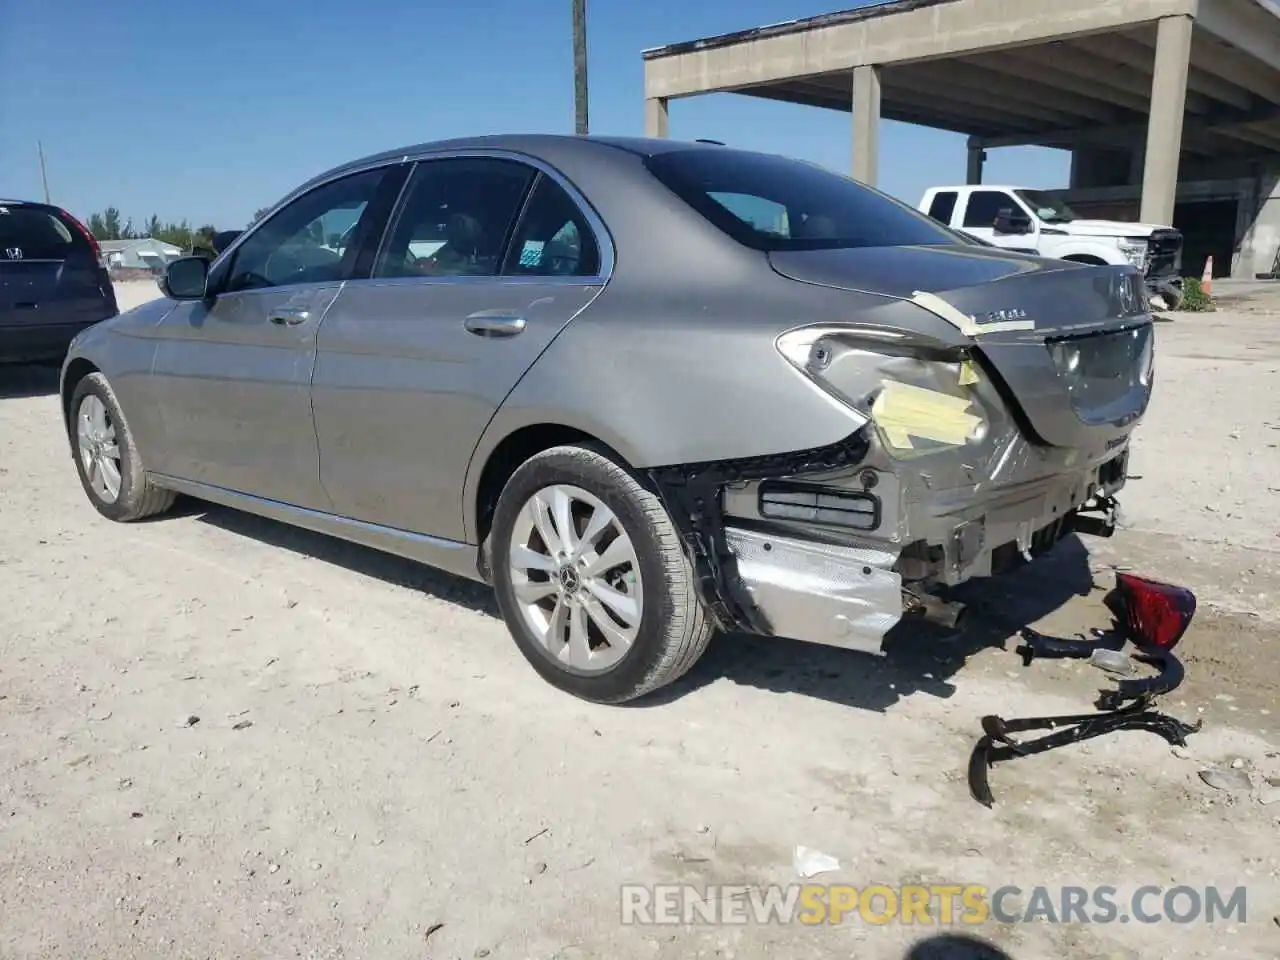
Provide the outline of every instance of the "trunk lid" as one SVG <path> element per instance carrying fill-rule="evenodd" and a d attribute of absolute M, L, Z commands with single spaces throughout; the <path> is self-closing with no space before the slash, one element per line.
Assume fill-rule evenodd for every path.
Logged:
<path fill-rule="evenodd" d="M 1036 439 L 1054 446 L 1091 448 L 1123 438 L 1145 411 L 1149 399 L 1154 336 L 1140 273 L 1131 267 L 1081 265 L 1010 253 L 996 248 L 959 246 L 889 247 L 774 252 L 768 255 L 775 271 L 791 280 L 912 300 L 958 325 L 963 322 L 981 361 L 1003 386 L 1007 400 L 1015 404 Z"/>

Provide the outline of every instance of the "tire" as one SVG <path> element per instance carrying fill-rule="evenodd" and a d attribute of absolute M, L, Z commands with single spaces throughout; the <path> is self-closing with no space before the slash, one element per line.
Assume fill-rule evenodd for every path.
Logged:
<path fill-rule="evenodd" d="M 491 535 L 492 577 L 500 609 L 518 648 L 537 672 L 553 686 L 591 702 L 617 704 L 638 698 L 680 678 L 699 660 L 715 629 L 695 590 L 693 571 L 663 504 L 626 469 L 601 451 L 581 446 L 558 446 L 535 455 L 515 471 L 498 500 Z M 567 495 L 576 506 L 573 538 L 584 538 L 589 518 L 597 516 L 589 500 L 604 506 L 615 522 L 596 536 L 590 555 L 577 559 L 583 570 L 577 586 L 564 584 L 566 566 L 578 569 L 572 562 L 537 574 L 548 579 L 533 580 L 512 566 L 513 550 L 521 550 L 517 561 L 530 555 L 523 541 L 532 523 L 534 496 L 551 506 Z M 581 645 L 544 640 L 530 619 L 544 616 L 550 623 L 563 601 L 569 608 L 560 637 L 576 637 L 574 629 L 580 622 L 598 645 L 590 653 L 602 666 L 574 666 L 569 648 L 581 651 Z M 602 629 L 602 610 L 616 629 L 627 623 L 598 597 L 640 602 L 630 644 L 607 642 L 614 632 Z M 631 547 L 630 561 L 596 575 L 588 575 L 624 537 Z M 539 603 L 551 613 L 530 613 L 529 590 L 556 589 Z M 534 552 L 552 554 L 555 549 L 533 534 L 541 528 L 534 525 L 529 543 L 542 543 Z M 552 645 L 563 651 L 560 658 L 552 653 Z M 553 533 L 559 529 L 551 515 Z"/>
<path fill-rule="evenodd" d="M 68 433 L 73 456 L 83 489 L 97 511 L 109 519 L 120 522 L 132 522 L 165 512 L 173 505 L 177 494 L 156 486 L 148 479 L 126 419 L 106 378 L 101 373 L 92 373 L 82 379 L 73 391 L 68 413 Z M 108 431 L 105 438 L 96 438 L 106 460 L 113 448 L 118 453 L 116 495 L 110 497 L 110 484 L 103 492 L 102 467 L 91 476 L 92 457 L 84 453 L 81 443 L 81 422 L 97 402 L 103 410 Z"/>

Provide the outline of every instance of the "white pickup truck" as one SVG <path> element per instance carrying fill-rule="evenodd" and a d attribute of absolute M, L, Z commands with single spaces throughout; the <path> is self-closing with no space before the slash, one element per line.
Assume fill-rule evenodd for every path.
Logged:
<path fill-rule="evenodd" d="M 1182 298 L 1181 267 L 1182 233 L 1169 227 L 1131 222 L 1081 219 L 1055 195 L 1027 187 L 981 185 L 933 187 L 926 191 L 918 209 L 946 225 L 999 247 L 1036 251 L 1040 256 L 1092 264 L 1131 264 L 1144 271 L 1152 305 L 1158 309 L 1176 309 Z"/>

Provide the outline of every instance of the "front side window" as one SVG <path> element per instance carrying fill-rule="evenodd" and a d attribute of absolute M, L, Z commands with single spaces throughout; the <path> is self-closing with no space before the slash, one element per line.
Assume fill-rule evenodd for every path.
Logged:
<path fill-rule="evenodd" d="M 673 150 L 648 157 L 645 164 L 653 175 L 692 208 L 736 240 L 752 248 L 767 251 L 925 245 L 950 245 L 962 242 L 958 236 L 929 217 L 884 194 L 848 178 L 803 161 L 727 149 L 704 149 Z"/>
<path fill-rule="evenodd" d="M 340 281 L 348 275 L 356 253 L 356 240 L 368 209 L 384 176 L 382 168 L 355 174 L 323 185 L 294 200 L 262 224 L 236 251 L 228 273 L 227 291 L 267 288 L 291 284 Z"/>
<path fill-rule="evenodd" d="M 410 177 L 402 209 L 375 268 L 374 277 L 497 276 L 508 236 L 536 170 L 515 161 L 484 158 L 456 158 L 420 162 Z"/>
<path fill-rule="evenodd" d="M 503 274 L 518 276 L 596 276 L 600 270 L 600 253 L 596 238 L 583 212 L 563 188 L 550 177 L 541 174 L 512 242 Z"/>
<path fill-rule="evenodd" d="M 964 221 L 964 228 L 992 228 L 1001 209 L 1009 209 L 1016 213 L 1021 213 L 1021 208 L 1007 192 L 983 190 L 971 192 L 966 207 Z"/>

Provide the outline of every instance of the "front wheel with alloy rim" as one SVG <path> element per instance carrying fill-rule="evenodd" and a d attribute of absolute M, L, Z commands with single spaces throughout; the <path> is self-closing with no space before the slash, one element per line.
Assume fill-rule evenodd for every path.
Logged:
<path fill-rule="evenodd" d="M 603 453 L 586 447 L 561 446 L 536 454 L 514 473 L 499 499 L 491 531 L 492 576 L 503 616 L 518 645 L 533 667 L 551 684 L 586 700 L 618 704 L 644 695 L 681 677 L 705 651 L 714 628 L 695 591 L 693 572 L 663 505 L 629 471 Z"/>
<path fill-rule="evenodd" d="M 82 485 L 93 506 L 103 515 L 113 520 L 127 522 L 164 512 L 173 504 L 176 494 L 153 485 L 145 473 L 131 432 L 109 383 L 101 373 L 93 373 L 83 378 L 74 389 L 68 408 L 68 429 L 73 454 Z"/>

